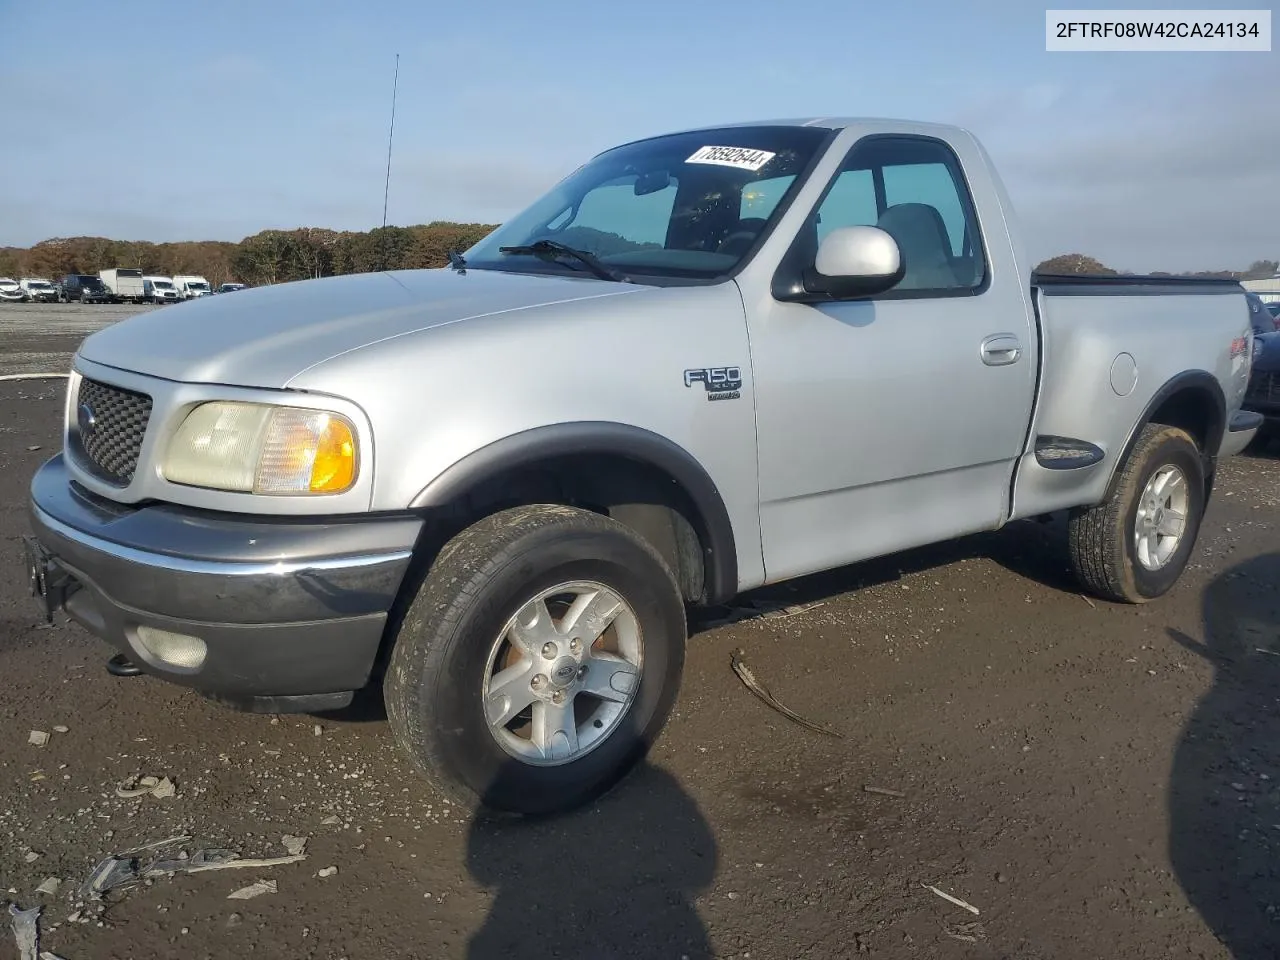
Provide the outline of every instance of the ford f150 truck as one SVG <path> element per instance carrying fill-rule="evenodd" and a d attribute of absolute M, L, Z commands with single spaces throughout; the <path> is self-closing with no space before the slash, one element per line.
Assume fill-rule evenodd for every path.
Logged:
<path fill-rule="evenodd" d="M 446 267 L 334 277 L 261 287 L 130 318 L 87 337 L 74 357 L 66 399 L 64 448 L 32 480 L 28 573 L 47 617 L 60 610 L 117 649 L 113 671 L 156 675 L 250 710 L 319 712 L 348 705 L 355 690 L 380 685 L 394 737 L 431 783 L 481 813 L 538 814 L 573 808 L 613 787 L 645 752 L 669 717 L 685 660 L 686 605 L 717 605 L 749 589 L 1029 518 L 1069 511 L 1069 552 L 1082 585 L 1112 602 L 1144 603 L 1171 589 L 1191 556 L 1218 462 L 1248 445 L 1262 417 L 1241 410 L 1252 352 L 1249 308 L 1237 282 L 1032 275 L 1006 192 L 982 145 L 962 128 L 911 122 L 816 119 L 725 126 L 641 139 L 600 153 Z"/>

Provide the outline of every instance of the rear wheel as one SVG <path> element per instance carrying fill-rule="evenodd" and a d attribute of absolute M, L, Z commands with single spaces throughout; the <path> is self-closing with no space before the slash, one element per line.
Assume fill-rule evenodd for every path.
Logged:
<path fill-rule="evenodd" d="M 478 813 L 535 815 L 557 813 L 585 804 L 610 789 L 640 760 L 665 723 L 675 699 L 683 666 L 686 626 L 683 599 L 671 571 L 653 548 L 622 524 L 589 512 L 549 504 L 511 509 L 479 521 L 445 545 L 405 615 L 383 684 L 389 722 L 399 744 L 436 788 Z"/>
<path fill-rule="evenodd" d="M 1076 576 L 1087 589 L 1106 599 L 1130 603 L 1144 603 L 1165 594 L 1179 579 L 1193 551 L 1208 496 L 1201 453 L 1192 437 L 1180 428 L 1150 423 L 1143 428 L 1121 470 L 1111 495 L 1101 504 L 1074 512 L 1069 522 L 1069 551 Z"/>

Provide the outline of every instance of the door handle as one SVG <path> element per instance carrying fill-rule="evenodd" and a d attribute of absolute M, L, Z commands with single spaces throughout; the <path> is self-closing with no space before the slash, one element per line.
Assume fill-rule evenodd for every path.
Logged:
<path fill-rule="evenodd" d="M 1020 343 L 1017 337 L 1011 334 L 999 334 L 990 336 L 983 340 L 981 347 L 981 355 L 984 363 L 991 366 L 1006 365 L 1014 363 L 1020 358 L 1022 352 Z"/>

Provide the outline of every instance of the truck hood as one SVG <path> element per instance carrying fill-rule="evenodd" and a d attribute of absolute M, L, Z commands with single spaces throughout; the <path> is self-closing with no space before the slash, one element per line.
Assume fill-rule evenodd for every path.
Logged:
<path fill-rule="evenodd" d="M 282 388 L 303 371 L 334 356 L 393 337 L 482 316 L 581 299 L 638 292 L 646 287 L 583 278 L 521 275 L 469 269 L 464 275 L 447 268 L 358 274 L 237 290 L 237 297 L 201 297 L 135 316 L 90 335 L 82 344 L 78 355 L 95 363 L 180 382 L 225 384 L 264 388 Z"/>

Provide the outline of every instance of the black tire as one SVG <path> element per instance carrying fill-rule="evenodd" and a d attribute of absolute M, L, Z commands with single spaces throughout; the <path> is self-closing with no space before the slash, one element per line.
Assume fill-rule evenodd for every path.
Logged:
<path fill-rule="evenodd" d="M 1207 489 L 1201 452 L 1194 440 L 1184 429 L 1158 424 L 1145 425 L 1116 478 L 1111 495 L 1099 505 L 1074 511 L 1068 522 L 1068 546 L 1073 569 L 1082 586 L 1103 599 L 1134 604 L 1146 603 L 1166 593 L 1179 579 L 1195 547 L 1207 499 Z M 1187 522 L 1176 550 L 1159 569 L 1151 570 L 1139 561 L 1135 544 L 1136 523 L 1141 496 L 1153 474 L 1167 466 L 1177 467 L 1186 479 L 1188 494 Z"/>
<path fill-rule="evenodd" d="M 389 723 L 398 744 L 434 787 L 477 817 L 554 814 L 574 809 L 608 792 L 636 766 L 661 731 L 676 699 L 683 667 L 687 627 L 683 598 L 669 567 L 649 544 L 617 521 L 586 511 L 551 504 L 512 508 L 477 522 L 445 544 L 408 608 L 395 640 L 383 685 Z M 643 666 L 633 701 L 611 734 L 577 759 L 557 766 L 537 766 L 516 758 L 499 744 L 486 719 L 481 694 L 491 651 L 508 620 L 539 592 L 573 580 L 594 580 L 612 589 L 633 609 L 642 634 Z"/>

